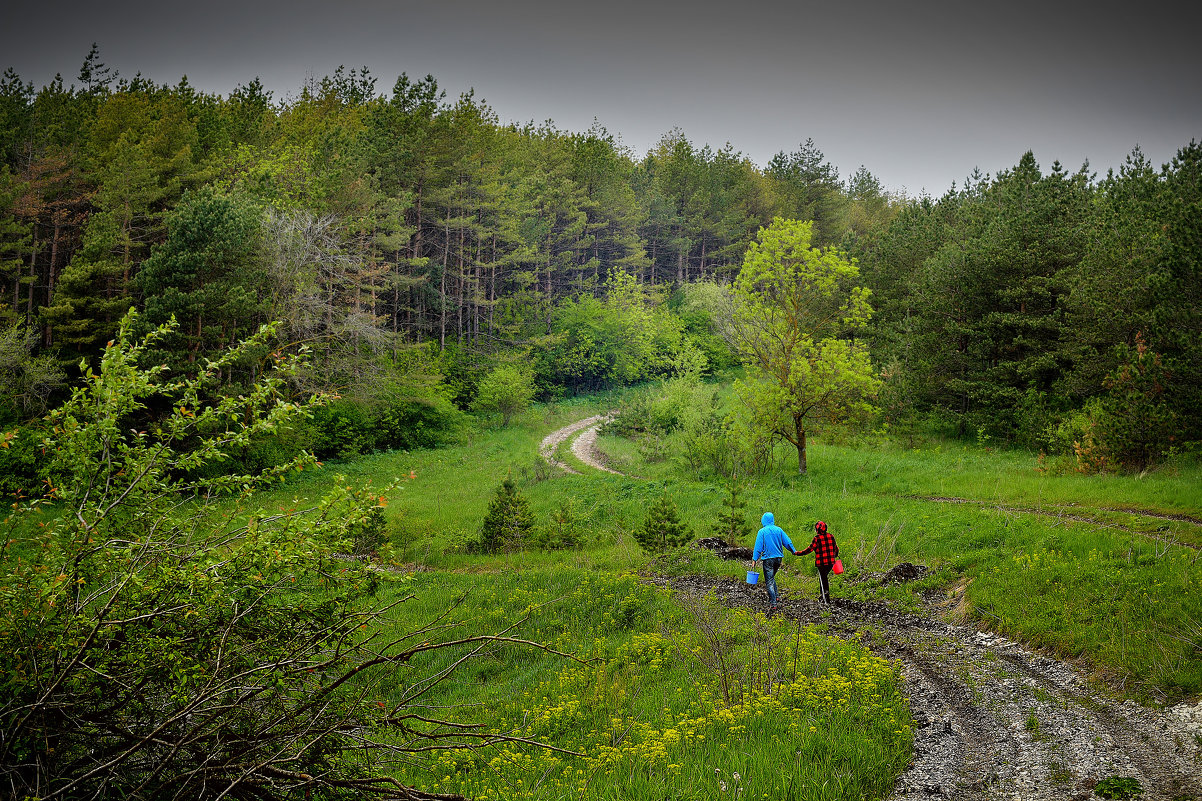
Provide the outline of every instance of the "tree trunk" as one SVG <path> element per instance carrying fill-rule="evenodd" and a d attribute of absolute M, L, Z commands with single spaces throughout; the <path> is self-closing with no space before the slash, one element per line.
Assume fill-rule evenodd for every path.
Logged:
<path fill-rule="evenodd" d="M 33 227 L 34 233 L 30 253 L 30 276 L 35 275 L 37 254 L 39 247 L 38 230 L 39 226 L 35 219 Z M 16 276 L 14 282 L 14 313 L 20 313 L 20 287 L 21 279 L 18 271 L 14 271 Z M 31 278 L 29 290 L 28 305 L 26 316 L 26 325 L 32 324 L 33 308 L 32 304 L 34 279 Z"/>
<path fill-rule="evenodd" d="M 44 302 L 44 307 L 48 307 L 52 304 L 56 281 L 56 266 L 60 232 L 61 225 L 60 221 L 56 220 L 52 242 L 48 272 L 46 292 Z M 46 347 L 53 345 L 52 334 L 52 326 L 47 323 L 43 334 L 43 341 Z"/>
<path fill-rule="evenodd" d="M 798 452 L 799 468 L 799 475 L 804 476 L 807 474 L 807 456 L 806 452 L 807 448 L 806 432 L 801 421 L 796 421 L 796 447 Z"/>
<path fill-rule="evenodd" d="M 449 226 L 449 216 L 444 229 L 444 245 L 440 283 L 440 350 L 445 350 L 446 327 L 447 319 L 446 311 L 447 307 L 446 296 L 446 274 L 448 263 L 450 241 Z"/>
<path fill-rule="evenodd" d="M 551 243 L 551 231 L 548 231 L 546 246 L 546 267 L 547 271 L 546 278 L 545 298 L 546 304 L 546 316 L 545 321 L 547 334 L 550 334 L 552 330 L 552 305 L 551 301 L 552 293 L 552 266 Z"/>
<path fill-rule="evenodd" d="M 465 274 L 464 246 L 465 234 L 465 226 L 461 223 L 459 228 L 458 237 L 457 280 L 457 331 L 456 340 L 458 345 L 462 347 L 464 336 Z M 464 210 L 460 210 L 461 217 Z"/>

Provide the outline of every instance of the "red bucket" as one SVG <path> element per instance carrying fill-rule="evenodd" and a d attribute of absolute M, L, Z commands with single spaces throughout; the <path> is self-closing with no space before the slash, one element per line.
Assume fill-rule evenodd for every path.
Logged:
<path fill-rule="evenodd" d="M 837 575 L 842 574 L 844 570 L 843 564 L 841 560 L 836 560 L 833 566 L 832 572 Z"/>

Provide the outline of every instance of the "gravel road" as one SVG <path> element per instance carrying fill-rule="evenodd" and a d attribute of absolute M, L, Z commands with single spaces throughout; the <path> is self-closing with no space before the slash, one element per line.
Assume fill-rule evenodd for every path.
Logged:
<path fill-rule="evenodd" d="M 549 434 L 540 442 L 539 454 L 551 465 L 573 474 L 580 474 L 577 470 L 555 458 L 555 453 L 559 445 L 572 437 L 577 437 L 572 445 L 573 455 L 586 465 L 605 472 L 618 473 L 603 464 L 603 455 L 596 451 L 595 442 L 599 427 L 611 418 L 611 414 L 600 414 L 576 422 Z"/>
<path fill-rule="evenodd" d="M 1118 702 L 1094 689 L 1073 665 L 1031 651 L 1002 637 L 943 622 L 932 605 L 922 614 L 904 613 L 888 605 L 835 598 L 832 610 L 810 597 L 783 595 L 779 614 L 807 623 L 826 623 L 834 636 L 859 638 L 877 655 L 899 662 L 915 723 L 915 745 L 911 764 L 897 782 L 893 799 L 938 798 L 965 800 L 1082 801 L 1100 797 L 1092 791 L 1102 779 L 1131 778 L 1139 782 L 1145 801 L 1202 799 L 1202 703 L 1155 710 L 1130 702 Z M 737 580 L 691 577 L 668 580 L 652 576 L 651 580 L 685 592 L 716 595 L 728 605 L 766 609 L 765 591 Z"/>

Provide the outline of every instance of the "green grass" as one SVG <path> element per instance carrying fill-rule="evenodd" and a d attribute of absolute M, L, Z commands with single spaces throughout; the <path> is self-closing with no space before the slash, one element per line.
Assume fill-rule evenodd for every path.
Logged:
<path fill-rule="evenodd" d="M 603 436 L 598 445 L 629 478 L 588 470 L 579 476 L 548 470 L 537 458 L 538 441 L 561 426 L 614 407 L 610 396 L 532 409 L 507 428 L 481 428 L 460 445 L 431 451 L 384 453 L 322 466 L 251 500 L 265 508 L 292 507 L 322 495 L 337 474 L 380 487 L 396 482 L 386 498 L 392 561 L 414 572 L 388 590 L 414 593 L 383 626 L 380 636 L 407 632 L 467 596 L 451 614 L 460 631 L 496 631 L 528 615 L 517 634 L 590 659 L 587 666 L 540 651 L 505 647 L 483 653 L 427 699 L 433 707 L 517 736 L 541 739 L 582 756 L 503 745 L 480 752 L 457 750 L 441 754 L 432 774 L 424 769 L 400 776 L 426 789 L 459 792 L 474 798 L 715 798 L 724 797 L 855 798 L 884 796 L 909 754 L 908 716 L 891 667 L 871 660 L 865 650 L 777 620 L 687 603 L 637 582 L 639 571 L 743 576 L 746 566 L 685 549 L 651 560 L 630 536 L 652 501 L 667 492 L 698 536 L 708 535 L 724 494 L 720 479 L 685 466 L 669 436 L 654 461 L 633 441 Z M 814 520 L 824 519 L 840 542 L 847 575 L 833 581 L 833 593 L 916 606 L 916 590 L 954 593 L 961 617 L 1092 666 L 1110 685 L 1141 699 L 1173 700 L 1202 694 L 1202 602 L 1198 550 L 1165 542 L 1198 542 L 1199 525 L 1150 517 L 1148 513 L 1202 517 L 1202 469 L 1186 463 L 1139 477 L 1049 475 L 1028 454 L 944 444 L 914 451 L 882 443 L 856 447 L 814 439 L 808 476 L 797 475 L 793 453 L 781 449 L 776 470 L 752 479 L 746 491 L 749 546 L 762 511 L 772 511 L 800 549 L 808 543 Z M 475 554 L 469 550 L 492 494 L 506 474 L 512 475 L 543 526 L 559 505 L 571 502 L 585 543 L 575 550 Z M 882 589 L 855 580 L 904 561 L 928 565 L 934 571 L 919 583 Z M 809 558 L 788 562 L 778 581 L 785 595 L 818 594 Z M 446 664 L 418 661 L 381 700 L 394 702 L 406 682 Z"/>
<path fill-rule="evenodd" d="M 432 765 L 399 777 L 431 791 L 458 792 L 472 798 L 718 798 L 739 788 L 749 797 L 816 799 L 883 797 L 908 760 L 912 726 L 892 665 L 869 655 L 862 646 L 825 637 L 817 630 L 722 607 L 717 601 L 676 604 L 665 592 L 640 583 L 636 577 L 601 571 L 558 568 L 535 572 L 490 574 L 487 583 L 465 574 L 417 573 L 403 587 L 417 598 L 392 614 L 384 634 L 410 631 L 466 594 L 449 619 L 471 630 L 498 630 L 524 617 L 526 621 L 515 633 L 579 655 L 584 663 L 519 646 L 498 647 L 467 663 L 455 679 L 427 698 L 431 716 L 456 706 L 463 718 L 514 736 L 549 742 L 576 755 L 504 743 L 482 750 L 457 749 L 444 752 Z M 450 654 L 410 666 L 413 675 L 427 675 L 448 665 Z M 400 683 L 385 703 L 398 701 L 408 685 Z"/>
<path fill-rule="evenodd" d="M 942 443 L 918 451 L 883 444 L 857 447 L 829 444 L 819 438 L 811 442 L 808 476 L 797 476 L 793 454 L 781 449 L 776 471 L 754 478 L 748 489 L 748 546 L 762 511 L 772 511 L 800 548 L 808 543 L 814 520 L 824 519 L 838 538 L 848 575 L 834 582 L 834 594 L 884 598 L 913 605 L 913 590 L 964 587 L 957 606 L 966 619 L 1068 657 L 1082 658 L 1111 685 L 1137 698 L 1169 700 L 1202 694 L 1202 598 L 1198 550 L 1164 542 L 1202 542 L 1202 526 L 1113 509 L 1202 517 L 1202 468 L 1187 463 L 1139 476 L 1053 475 L 1039 472 L 1036 458 L 1025 453 Z M 380 454 L 326 467 L 264 498 L 264 502 L 283 503 L 293 495 L 319 492 L 334 471 L 379 484 L 407 475 L 387 506 L 398 561 L 459 572 L 539 571 L 561 565 L 588 571 L 644 570 L 650 562 L 629 536 L 651 502 L 664 492 L 671 495 L 698 536 L 707 535 L 724 492 L 716 476 L 698 476 L 681 461 L 669 436 L 663 458 L 648 463 L 636 444 L 616 437 L 600 437 L 599 446 L 631 478 L 590 471 L 575 477 L 554 470 L 549 478 L 536 467 L 537 442 L 555 428 L 614 406 L 614 397 L 532 410 L 507 429 L 483 429 L 462 445 L 435 451 Z M 586 544 L 582 549 L 557 552 L 530 550 L 489 556 L 466 554 L 462 546 L 474 537 L 494 488 L 510 472 L 541 521 L 568 498 L 574 503 Z M 875 590 L 853 580 L 904 561 L 926 564 L 936 572 L 916 585 Z M 817 595 L 817 583 L 807 560 L 789 561 L 782 579 L 784 591 Z M 744 565 L 715 563 L 704 570 L 742 577 Z M 946 497 L 966 499 L 970 504 L 930 500 Z"/>

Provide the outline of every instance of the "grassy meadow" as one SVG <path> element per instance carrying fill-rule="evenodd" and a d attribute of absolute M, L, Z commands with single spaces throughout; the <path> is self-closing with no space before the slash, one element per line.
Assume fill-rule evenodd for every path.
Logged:
<path fill-rule="evenodd" d="M 515 737 L 550 743 L 558 752 L 503 741 L 481 750 L 449 750 L 437 756 L 434 771 L 400 769 L 402 777 L 425 788 L 480 798 L 868 798 L 884 796 L 909 757 L 909 716 L 892 667 L 858 645 L 823 637 L 821 631 L 673 596 L 637 580 L 640 571 L 666 569 L 742 577 L 746 567 L 695 551 L 653 564 L 631 535 L 650 503 L 667 492 L 698 536 L 708 535 L 726 491 L 716 477 L 697 474 L 672 455 L 647 461 L 646 450 L 623 438 L 603 435 L 598 445 L 628 477 L 590 471 L 576 476 L 549 469 L 536 457 L 539 440 L 558 427 L 610 408 L 616 398 L 601 397 L 532 408 L 506 428 L 484 426 L 460 445 L 432 451 L 383 453 L 324 465 L 257 499 L 285 507 L 322 493 L 334 474 L 379 486 L 398 482 L 384 499 L 389 541 L 384 558 L 403 568 L 383 593 L 414 595 L 387 619 L 382 635 L 407 631 L 443 613 L 455 632 L 509 632 L 575 655 L 585 662 L 517 646 L 490 648 L 423 695 L 421 703 Z M 944 593 L 956 617 L 1078 661 L 1106 687 L 1146 702 L 1169 702 L 1202 694 L 1202 599 L 1199 525 L 1178 517 L 1202 517 L 1202 469 L 1185 463 L 1139 476 L 1051 475 L 1028 453 L 935 442 L 913 450 L 886 442 L 848 446 L 818 439 L 810 447 L 809 475 L 798 476 L 791 452 L 781 451 L 774 470 L 751 481 L 746 492 L 749 546 L 760 514 L 771 510 L 799 548 L 808 544 L 813 522 L 823 518 L 839 540 L 848 574 L 834 582 L 834 594 L 914 605 L 917 591 Z M 489 556 L 470 551 L 493 491 L 509 474 L 534 510 L 538 535 L 571 527 L 580 546 L 555 551 L 530 546 Z M 928 565 L 934 571 L 918 583 L 883 590 L 857 580 L 905 561 Z M 779 582 L 785 594 L 817 595 L 810 559 L 789 560 Z M 396 703 L 445 662 L 410 665 L 414 677 L 383 692 L 383 704 Z"/>
<path fill-rule="evenodd" d="M 409 712 L 436 718 L 455 708 L 458 721 L 480 723 L 511 738 L 479 749 L 453 748 L 441 752 L 431 764 L 402 771 L 401 780 L 434 792 L 457 792 L 474 799 L 521 798 L 782 798 L 815 799 L 884 797 L 910 756 L 911 726 L 905 700 L 900 694 L 893 665 L 868 654 L 860 645 L 826 637 L 815 629 L 721 607 L 716 601 L 676 599 L 628 574 L 568 567 L 492 572 L 484 582 L 476 573 L 419 572 L 394 589 L 414 596 L 387 619 L 384 634 L 404 633 L 439 615 L 450 631 L 502 630 L 519 623 L 512 633 L 576 655 L 576 660 L 519 645 L 492 646 L 478 654 L 435 691 L 421 698 L 427 677 L 447 668 L 454 656 L 443 655 L 407 667 L 412 678 L 381 689 L 381 703 L 390 706 L 405 701 Z M 546 742 L 559 750 L 532 748 L 519 740 Z"/>

